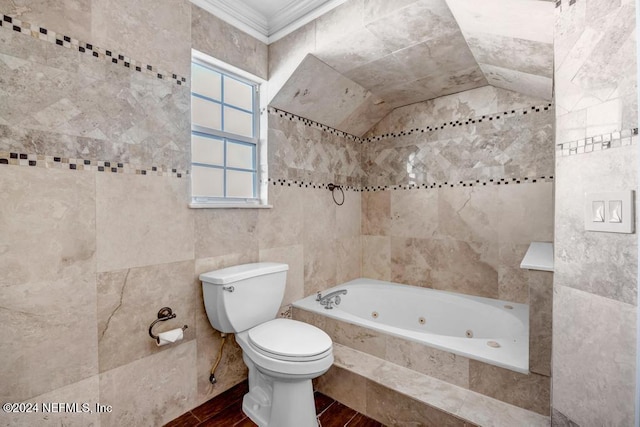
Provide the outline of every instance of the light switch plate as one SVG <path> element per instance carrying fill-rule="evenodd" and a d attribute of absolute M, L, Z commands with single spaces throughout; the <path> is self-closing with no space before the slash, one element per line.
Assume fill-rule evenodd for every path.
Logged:
<path fill-rule="evenodd" d="M 634 191 L 629 191 L 594 193 L 585 193 L 585 211 L 584 216 L 585 230 L 592 231 L 618 233 L 634 233 L 635 226 Z M 602 209 L 604 206 L 604 221 L 600 220 L 602 215 Z"/>

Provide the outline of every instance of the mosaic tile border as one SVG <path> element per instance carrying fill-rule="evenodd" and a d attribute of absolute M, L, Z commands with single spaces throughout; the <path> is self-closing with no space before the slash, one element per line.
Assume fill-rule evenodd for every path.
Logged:
<path fill-rule="evenodd" d="M 591 137 L 575 141 L 567 142 L 556 145 L 556 152 L 559 157 L 571 156 L 581 154 L 585 154 L 617 148 L 625 146 L 629 146 L 637 143 L 638 135 L 638 128 L 634 128 Z"/>
<path fill-rule="evenodd" d="M 358 192 L 370 192 L 394 190 L 407 190 L 430 189 L 466 187 L 478 187 L 496 185 L 509 185 L 528 184 L 542 182 L 554 182 L 554 176 L 542 176 L 540 177 L 508 178 L 492 178 L 484 180 L 476 180 L 422 184 L 411 184 L 405 185 L 401 184 L 395 185 L 354 187 L 356 186 L 341 186 L 344 190 Z M 328 189 L 328 184 L 314 183 L 295 180 L 268 178 L 268 182 L 272 185 L 277 186 L 296 186 L 301 188 Z"/>
<path fill-rule="evenodd" d="M 105 173 L 128 174 L 185 178 L 190 174 L 190 170 L 178 170 L 174 168 L 168 168 L 161 166 L 144 167 L 127 163 L 67 158 L 34 154 L 0 152 L 0 165 L 32 167 L 78 171 L 91 171 Z M 476 180 L 419 184 L 375 186 L 364 186 L 340 185 L 345 191 L 364 192 L 395 190 L 430 189 L 462 187 L 477 187 L 491 185 L 512 185 L 542 182 L 553 182 L 554 176 L 544 177 L 504 178 L 492 178 L 484 180 Z M 329 183 L 318 183 L 299 180 L 282 179 L 269 177 L 267 181 L 269 185 L 319 189 L 328 189 Z"/>
<path fill-rule="evenodd" d="M 269 114 L 278 115 L 282 118 L 289 118 L 290 121 L 296 120 L 306 125 L 306 126 L 322 130 L 331 134 L 334 135 L 340 136 L 347 139 L 358 142 L 362 142 L 362 139 L 359 137 L 330 127 L 306 118 L 279 109 L 271 106 L 267 108 Z"/>
<path fill-rule="evenodd" d="M 479 187 L 495 185 L 508 185 L 529 184 L 541 182 L 554 182 L 554 176 L 542 176 L 539 177 L 505 178 L 493 178 L 482 180 L 475 180 L 448 182 L 418 184 L 377 186 L 366 186 L 361 188 L 360 191 L 365 192 L 371 192 L 393 190 L 407 190 L 432 189 L 466 187 Z"/>
<path fill-rule="evenodd" d="M 328 189 L 329 183 L 320 183 L 306 182 L 298 180 L 280 179 L 268 177 L 268 182 L 275 186 L 282 186 L 306 188 L 321 189 Z M 349 191 L 360 192 L 362 191 L 361 187 L 358 187 L 346 185 L 342 185 L 338 184 L 344 190 Z"/>
<path fill-rule="evenodd" d="M 84 159 L 78 159 L 44 155 L 19 153 L 14 153 L 0 152 L 0 165 L 6 165 L 36 167 L 40 168 L 85 171 L 126 174 L 165 176 L 180 178 L 185 177 L 190 174 L 188 170 L 184 171 L 173 168 L 169 168 L 162 166 L 154 166 L 146 167 L 120 162 L 115 162 Z"/>
<path fill-rule="evenodd" d="M 163 80 L 171 81 L 178 85 L 182 85 L 188 82 L 186 78 L 151 65 L 140 62 L 121 54 L 117 54 L 112 50 L 100 48 L 90 43 L 83 42 L 68 36 L 57 33 L 49 29 L 8 16 L 3 14 L 0 23 L 0 27 L 6 28 L 37 39 L 51 43 L 64 48 L 72 49 L 105 61 L 109 61 L 114 64 L 123 66 L 132 70 Z"/>
<path fill-rule="evenodd" d="M 420 133 L 431 132 L 451 127 L 452 128 L 470 125 L 487 121 L 499 120 L 503 118 L 507 118 L 526 115 L 530 113 L 537 113 L 543 111 L 549 111 L 553 106 L 552 102 L 547 104 L 534 106 L 497 113 L 473 117 L 462 120 L 452 121 L 433 126 L 427 126 L 423 128 L 415 128 L 394 133 L 393 132 L 371 137 L 365 138 L 358 137 L 291 113 L 279 109 L 275 107 L 268 107 L 268 114 L 278 115 L 282 118 L 287 118 L 291 121 L 295 120 L 309 127 L 320 129 L 333 135 L 337 135 L 357 142 L 364 143 L 379 141 L 384 139 L 408 136 L 414 133 Z"/>
<path fill-rule="evenodd" d="M 550 103 L 542 105 L 534 106 L 502 112 L 473 117 L 461 120 L 450 121 L 436 126 L 427 126 L 423 128 L 415 128 L 401 131 L 397 133 L 388 133 L 363 139 L 362 142 L 372 142 L 390 138 L 395 138 L 409 136 L 415 133 L 420 133 L 431 132 L 445 129 L 450 127 L 452 128 L 470 125 L 487 121 L 499 120 L 503 118 L 507 118 L 526 115 L 530 113 L 538 113 L 544 111 L 548 111 L 553 105 Z"/>

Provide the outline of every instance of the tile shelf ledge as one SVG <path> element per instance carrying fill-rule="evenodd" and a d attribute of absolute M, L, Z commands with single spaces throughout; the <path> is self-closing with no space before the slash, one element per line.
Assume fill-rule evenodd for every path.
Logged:
<path fill-rule="evenodd" d="M 520 268 L 524 269 L 545 271 L 554 272 L 554 256 L 553 243 L 549 242 L 532 242 L 529 247 L 520 265 Z"/>

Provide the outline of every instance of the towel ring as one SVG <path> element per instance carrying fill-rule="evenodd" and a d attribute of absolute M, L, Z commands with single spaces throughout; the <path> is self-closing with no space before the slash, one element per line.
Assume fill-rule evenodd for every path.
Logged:
<path fill-rule="evenodd" d="M 336 205 L 341 206 L 344 204 L 345 200 L 345 196 L 344 191 L 340 185 L 336 185 L 336 184 L 332 183 L 328 184 L 328 189 L 332 192 L 332 196 L 333 200 L 336 204 Z M 336 199 L 335 195 L 335 191 L 336 189 L 340 190 L 340 191 L 342 195 L 342 201 L 339 203 Z"/>

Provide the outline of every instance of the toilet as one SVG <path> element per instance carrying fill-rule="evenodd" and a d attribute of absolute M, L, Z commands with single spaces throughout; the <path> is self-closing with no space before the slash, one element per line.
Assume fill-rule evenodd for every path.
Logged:
<path fill-rule="evenodd" d="M 205 309 L 211 325 L 220 332 L 235 334 L 238 343 L 243 351 L 243 359 L 249 370 L 249 391 L 243 398 L 243 410 L 259 427 L 317 427 L 312 380 L 326 372 L 333 363 L 332 341 L 324 331 L 305 323 L 289 319 L 275 318 L 284 295 L 288 265 L 279 263 L 254 263 L 230 267 L 201 274 Z"/>

